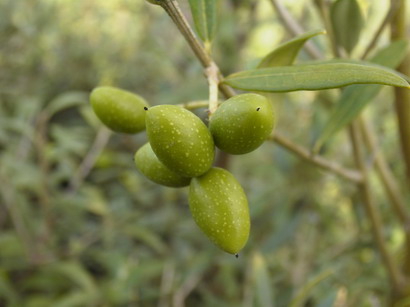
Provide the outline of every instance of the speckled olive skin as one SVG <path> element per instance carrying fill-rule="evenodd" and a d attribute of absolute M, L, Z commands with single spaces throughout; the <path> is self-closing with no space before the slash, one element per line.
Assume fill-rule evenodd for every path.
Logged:
<path fill-rule="evenodd" d="M 98 117 L 107 127 L 116 132 L 131 134 L 137 133 L 145 129 L 145 113 L 144 108 L 149 106 L 147 102 L 140 96 L 124 90 L 112 87 L 104 86 L 95 88 L 91 93 L 90 98 L 91 106 Z"/>
<path fill-rule="evenodd" d="M 202 175 L 210 169 L 214 159 L 215 149 L 212 137 L 208 129 L 201 119 L 191 112 L 178 106 L 170 105 L 160 105 L 150 108 L 146 112 L 146 126 L 148 138 L 152 148 L 159 160 L 166 166 L 173 171 L 185 177 L 196 177 Z"/>
<path fill-rule="evenodd" d="M 209 172 L 198 178 L 192 178 L 189 193 L 189 204 L 192 215 L 196 223 L 205 234 L 219 247 L 228 253 L 235 254 L 239 252 L 244 246 L 248 240 L 250 228 L 250 220 L 247 197 L 239 183 L 231 173 L 221 168 L 212 168 Z"/>
<path fill-rule="evenodd" d="M 147 143 L 138 150 L 135 154 L 134 160 L 137 168 L 140 172 L 155 183 L 170 187 L 181 187 L 188 186 L 190 182 L 191 178 L 184 177 L 172 171 L 159 161 L 152 149 L 150 144 Z"/>
<path fill-rule="evenodd" d="M 213 136 L 215 144 L 218 148 L 225 152 L 236 155 L 248 153 L 256 149 L 263 143 L 273 130 L 275 120 L 272 106 L 266 97 L 256 94 L 250 93 L 235 96 L 225 101 L 216 111 L 210 119 L 209 128 Z"/>

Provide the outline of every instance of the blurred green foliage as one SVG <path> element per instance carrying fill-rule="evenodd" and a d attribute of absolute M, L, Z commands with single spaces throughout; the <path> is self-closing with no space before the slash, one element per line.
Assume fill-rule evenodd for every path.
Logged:
<path fill-rule="evenodd" d="M 171 104 L 207 98 L 207 85 L 201 68 L 169 19 L 159 8 L 141 1 L 121 0 L 100 1 L 90 0 L 2 0 L 0 8 L 0 306 L 20 307 L 109 306 L 331 306 L 364 306 L 385 305 L 388 294 L 388 282 L 378 256 L 353 185 L 302 162 L 274 144 L 267 143 L 254 153 L 231 158 L 230 169 L 240 181 L 249 197 L 252 225 L 250 240 L 238 259 L 222 252 L 208 241 L 194 223 L 188 208 L 186 190 L 163 188 L 146 180 L 135 170 L 132 159 L 134 152 L 147 140 L 144 133 L 135 136 L 115 135 L 105 130 L 93 114 L 88 103 L 88 92 L 97 85 L 113 85 L 139 93 L 153 104 Z M 233 1 L 222 1 L 214 54 L 224 73 L 256 66 L 261 56 L 287 37 L 268 1 Z M 277 129 L 307 147 L 319 132 L 328 114 L 328 101 L 337 96 L 335 91 L 272 95 L 278 108 L 279 122 Z M 395 137 L 394 117 L 390 114 L 390 90 L 385 88 L 367 115 L 378 119 L 378 132 L 383 140 L 382 145 L 398 177 L 404 179 Z M 403 237 L 377 182 L 374 178 L 373 183 L 383 216 L 390 249 L 399 257 Z M 349 148 L 342 133 L 325 150 L 323 154 L 350 166 Z M 309 1 L 287 1 L 291 9 L 307 27 L 318 28 Z M 325 44 L 323 38 L 312 40 L 322 49 Z M 181 1 L 184 11 L 189 14 L 187 1 Z M 380 5 L 363 1 L 374 10 Z"/>

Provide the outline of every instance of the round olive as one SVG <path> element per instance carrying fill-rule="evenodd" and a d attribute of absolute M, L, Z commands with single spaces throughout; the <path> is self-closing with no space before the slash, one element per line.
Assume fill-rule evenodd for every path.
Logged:
<path fill-rule="evenodd" d="M 249 93 L 235 96 L 225 101 L 210 118 L 209 128 L 213 136 L 215 144 L 218 148 L 225 152 L 232 154 L 243 154 L 248 153 L 256 149 L 263 143 L 273 130 L 275 119 L 271 103 L 265 97 L 258 94 Z"/>
<path fill-rule="evenodd" d="M 148 138 L 152 148 L 159 160 L 166 166 L 173 171 L 185 177 L 194 177 L 202 175 L 211 168 L 214 158 L 214 145 L 212 137 L 208 129 L 201 119 L 191 112 L 178 106 L 170 105 L 157 105 L 146 110 L 146 126 Z"/>
<path fill-rule="evenodd" d="M 226 170 L 219 168 L 210 168 L 212 169 L 202 176 L 191 180 L 189 194 L 189 204 L 192 215 L 196 223 L 203 232 L 219 247 L 228 253 L 235 254 L 239 252 L 244 246 L 248 240 L 250 229 L 250 219 L 247 198 L 240 184 L 231 173 Z"/>
<path fill-rule="evenodd" d="M 131 134 L 137 133 L 145 129 L 145 113 L 144 108 L 149 106 L 147 102 L 140 96 L 136 94 L 117 88 L 106 86 L 96 87 L 91 93 L 90 98 L 91 106 L 98 117 L 107 127 L 116 132 Z"/>

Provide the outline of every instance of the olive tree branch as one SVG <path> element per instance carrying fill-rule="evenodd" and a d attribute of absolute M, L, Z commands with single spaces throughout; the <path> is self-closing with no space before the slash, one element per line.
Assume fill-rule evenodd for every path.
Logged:
<path fill-rule="evenodd" d="M 69 188 L 71 192 L 75 192 L 80 186 L 83 181 L 88 175 L 94 166 L 99 156 L 108 142 L 112 134 L 110 130 L 102 126 L 98 131 L 95 138 L 93 143 L 90 148 L 88 152 L 79 166 L 69 183 Z"/>
<path fill-rule="evenodd" d="M 395 0 L 392 0 L 391 3 L 390 7 L 379 27 L 375 33 L 372 39 L 369 43 L 363 54 L 361 58 L 365 59 L 372 50 L 380 38 L 381 35 L 383 31 L 389 24 L 395 15 L 399 7 L 399 1 Z"/>
<path fill-rule="evenodd" d="M 177 26 L 179 30 L 186 40 L 196 56 L 201 63 L 205 70 L 214 65 L 214 69 L 218 69 L 216 73 L 217 77 L 219 90 L 223 93 L 225 97 L 229 98 L 235 95 L 235 93 L 232 88 L 220 82 L 223 78 L 223 77 L 219 70 L 218 66 L 214 63 L 212 59 L 198 39 L 193 31 L 179 7 L 179 6 L 176 0 L 163 0 L 158 3 L 166 12 Z"/>
<path fill-rule="evenodd" d="M 375 135 L 373 128 L 368 121 L 366 121 L 360 116 L 358 121 L 360 126 L 360 130 L 363 136 L 364 142 L 368 148 L 370 152 L 375 153 L 375 166 L 384 187 L 392 203 L 394 211 L 406 230 L 408 234 L 410 230 L 410 216 L 406 210 L 406 206 L 402 198 L 396 181 L 394 176 L 391 171 L 383 155 L 378 149 L 377 141 Z"/>
<path fill-rule="evenodd" d="M 382 259 L 392 283 L 395 292 L 400 292 L 403 286 L 404 279 L 396 264 L 394 262 L 393 258 L 389 252 L 384 238 L 382 232 L 383 227 L 379 213 L 375 205 L 371 194 L 367 170 L 362 154 L 362 149 L 359 130 L 356 122 L 355 122 L 349 126 L 349 133 L 350 137 L 355 160 L 358 167 L 364 177 L 364 181 L 358 185 L 360 190 L 366 212 L 371 224 L 372 233 L 381 255 Z"/>
<path fill-rule="evenodd" d="M 304 30 L 299 24 L 291 15 L 288 10 L 284 7 L 282 2 L 277 0 L 271 0 L 271 2 L 284 26 L 285 26 L 289 33 L 295 36 L 303 34 Z M 315 59 L 319 59 L 323 58 L 321 53 L 313 43 L 308 41 L 304 45 L 304 47 L 310 56 Z"/>
<path fill-rule="evenodd" d="M 322 157 L 317 155 L 313 155 L 311 151 L 299 145 L 293 143 L 278 133 L 275 133 L 270 136 L 270 139 L 274 141 L 280 145 L 293 153 L 304 160 L 340 176 L 346 179 L 358 184 L 363 181 L 363 177 L 360 173 L 355 170 L 346 169 L 335 162 L 326 159 Z"/>

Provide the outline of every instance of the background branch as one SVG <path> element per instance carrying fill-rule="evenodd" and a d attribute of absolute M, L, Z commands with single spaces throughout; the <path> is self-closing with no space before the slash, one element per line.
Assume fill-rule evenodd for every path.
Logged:
<path fill-rule="evenodd" d="M 326 159 L 322 157 L 317 155 L 313 155 L 310 151 L 299 145 L 293 143 L 276 132 L 275 134 L 271 135 L 270 139 L 274 141 L 304 160 L 309 162 L 319 167 L 329 171 L 342 177 L 355 183 L 362 183 L 363 179 L 362 175 L 357 171 L 344 168 L 335 162 Z"/>

